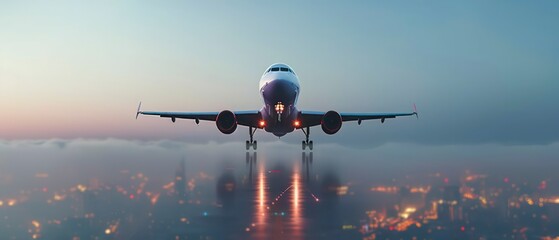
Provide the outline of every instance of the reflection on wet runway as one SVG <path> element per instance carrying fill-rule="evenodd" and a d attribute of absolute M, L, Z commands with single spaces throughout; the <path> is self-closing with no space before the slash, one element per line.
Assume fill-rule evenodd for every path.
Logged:
<path fill-rule="evenodd" d="M 334 210 L 337 201 L 332 201 L 332 198 L 338 198 L 336 194 L 326 194 L 330 201 L 321 202 L 321 190 L 329 191 L 338 186 L 319 187 L 314 185 L 311 175 L 312 171 L 313 157 L 312 153 L 303 152 L 300 159 L 287 160 L 272 162 L 264 157 L 257 158 L 257 153 L 246 153 L 248 188 L 253 190 L 252 209 L 252 218 L 245 228 L 251 239 L 306 239 L 311 234 L 315 236 L 320 236 L 320 225 L 332 220 L 331 218 L 321 220 L 316 218 L 321 217 L 325 209 L 321 209 L 321 205 L 325 205 L 328 211 Z M 256 180 L 252 181 L 253 175 L 256 176 Z M 316 228 L 317 232 L 308 231 Z M 310 226 L 313 222 L 317 226 Z"/>
<path fill-rule="evenodd" d="M 559 234 L 555 226 L 559 226 L 559 199 L 556 173 L 548 162 L 538 162 L 513 161 L 509 164 L 488 165 L 484 162 L 473 163 L 458 160 L 446 162 L 399 158 L 379 159 L 370 151 L 346 150 L 326 150 L 312 153 L 287 151 L 282 148 L 264 148 L 257 153 L 232 150 L 182 149 L 178 150 L 140 147 L 142 155 L 132 157 L 126 154 L 133 151 L 114 151 L 106 146 L 92 148 L 95 156 L 68 154 L 79 150 L 71 146 L 46 151 L 41 145 L 14 149 L 11 156 L 0 161 L 0 233 L 2 239 L 279 239 L 408 239 L 418 238 L 447 239 L 499 239 L 503 236 L 519 239 L 553 238 Z M 517 229 L 533 229 L 531 236 L 523 236 L 525 232 Z M 510 173 L 520 166 L 531 171 Z M 29 147 L 43 154 L 27 154 Z M 476 169 L 464 170 L 465 165 Z"/>

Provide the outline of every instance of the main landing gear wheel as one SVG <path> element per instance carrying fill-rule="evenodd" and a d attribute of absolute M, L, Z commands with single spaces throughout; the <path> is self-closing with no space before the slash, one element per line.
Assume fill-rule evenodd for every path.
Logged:
<path fill-rule="evenodd" d="M 246 149 L 247 151 L 252 147 L 255 151 L 257 148 L 257 141 L 255 140 L 253 140 L 253 136 L 256 130 L 255 128 L 254 131 L 252 127 L 249 127 L 249 130 L 250 140 L 248 140 L 244 143 L 246 143 Z"/>
<path fill-rule="evenodd" d="M 304 140 L 302 142 L 302 150 L 305 150 L 307 146 L 310 149 L 308 150 L 313 150 L 313 141 L 308 141 L 308 142 Z"/>
<path fill-rule="evenodd" d="M 257 148 L 257 141 L 253 141 L 252 143 L 247 140 L 245 143 L 246 147 L 246 150 L 248 150 L 252 147 L 255 151 Z"/>
<path fill-rule="evenodd" d="M 310 129 L 309 127 L 306 127 L 306 132 L 304 128 L 300 129 L 304 132 L 305 136 L 305 140 L 302 141 L 302 150 L 305 150 L 307 146 L 310 149 L 308 150 L 313 150 L 313 141 L 309 141 Z"/>

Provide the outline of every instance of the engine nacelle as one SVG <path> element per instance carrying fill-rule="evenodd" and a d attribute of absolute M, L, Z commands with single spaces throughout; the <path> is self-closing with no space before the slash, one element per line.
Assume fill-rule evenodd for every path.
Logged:
<path fill-rule="evenodd" d="M 339 131 L 342 125 L 342 119 L 339 113 L 335 111 L 328 111 L 323 117 L 321 121 L 321 125 L 322 129 L 325 133 L 330 135 L 335 133 Z"/>
<path fill-rule="evenodd" d="M 234 113 L 228 110 L 223 110 L 225 111 L 220 112 L 217 117 L 216 120 L 216 125 L 219 131 L 220 131 L 225 134 L 230 134 L 234 132 L 236 130 L 237 126 L 237 122 L 236 117 Z"/>

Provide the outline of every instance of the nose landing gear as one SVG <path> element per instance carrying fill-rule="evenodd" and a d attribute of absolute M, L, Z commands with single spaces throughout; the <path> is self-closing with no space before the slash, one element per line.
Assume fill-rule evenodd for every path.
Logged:
<path fill-rule="evenodd" d="M 306 132 L 304 128 L 301 128 L 301 129 L 305 135 L 306 138 L 307 139 L 302 141 L 302 150 L 305 150 L 307 146 L 310 149 L 308 150 L 313 150 L 313 141 L 309 141 L 310 129 L 310 127 L 306 127 Z"/>

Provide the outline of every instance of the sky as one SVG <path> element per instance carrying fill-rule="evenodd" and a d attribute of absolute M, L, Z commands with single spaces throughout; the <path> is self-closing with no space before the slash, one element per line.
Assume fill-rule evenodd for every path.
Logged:
<path fill-rule="evenodd" d="M 150 141 L 169 140 L 196 143 L 245 141 L 248 136 L 246 128 L 240 128 L 232 135 L 222 135 L 211 122 L 178 121 L 173 124 L 167 119 L 145 116 L 134 119 L 138 102 L 143 101 L 143 110 L 180 111 L 260 110 L 262 103 L 258 90 L 258 81 L 265 68 L 276 62 L 288 63 L 300 77 L 301 85 L 298 109 L 325 111 L 384 112 L 410 111 L 416 103 L 420 119 L 408 118 L 389 119 L 383 124 L 377 121 L 344 124 L 339 134 L 328 136 L 318 128 L 312 129 L 311 138 L 318 142 L 331 143 L 362 148 L 372 148 L 387 144 L 413 144 L 430 149 L 434 147 L 463 146 L 465 151 L 473 146 L 535 147 L 546 152 L 556 152 L 559 135 L 559 94 L 559 4 L 555 1 L 469 1 L 465 2 L 449 1 L 427 2 L 422 1 L 352 2 L 285 1 L 268 3 L 247 1 L 224 2 L 80 1 L 39 2 L 32 1 L 1 1 L 0 7 L 0 140 L 9 141 L 63 139 L 116 139 Z M 296 131 L 278 141 L 298 144 L 304 135 Z M 257 131 L 256 140 L 275 143 L 277 137 Z"/>

